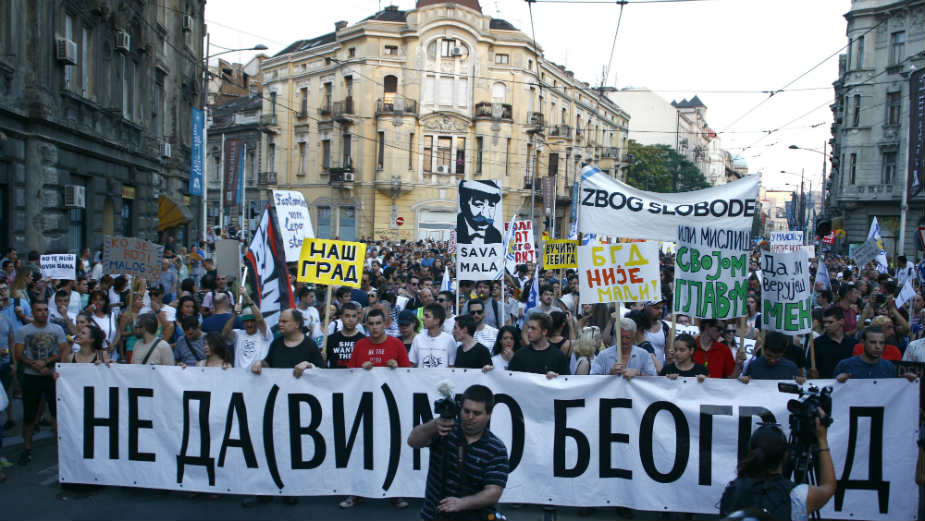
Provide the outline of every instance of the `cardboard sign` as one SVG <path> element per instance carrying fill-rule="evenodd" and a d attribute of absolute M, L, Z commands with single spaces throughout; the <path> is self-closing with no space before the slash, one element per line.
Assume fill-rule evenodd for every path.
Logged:
<path fill-rule="evenodd" d="M 773 252 L 777 252 L 794 251 L 801 248 L 803 244 L 803 231 L 789 231 L 785 232 L 771 232 L 769 236 L 770 250 Z"/>
<path fill-rule="evenodd" d="M 764 254 L 762 258 L 762 326 L 766 331 L 776 331 L 789 335 L 809 334 L 812 330 L 812 288 L 810 284 L 809 262 L 805 251 L 800 249 L 796 251 Z"/>
<path fill-rule="evenodd" d="M 724 319 L 739 317 L 747 315 L 746 300 L 748 284 L 749 253 L 751 246 L 750 229 L 732 229 L 678 226 L 678 251 L 676 256 L 675 273 L 674 312 L 686 314 L 690 317 Z"/>
<path fill-rule="evenodd" d="M 535 262 L 536 258 L 536 252 L 533 241 L 533 221 L 525 220 L 514 221 L 514 230 L 510 232 L 511 222 L 505 223 L 505 233 L 511 233 L 511 239 L 507 246 L 506 259 L 506 270 L 513 275 L 517 265 Z"/>
<path fill-rule="evenodd" d="M 659 248 L 657 242 L 650 242 L 578 246 L 578 254 L 579 295 L 581 304 L 589 304 L 615 302 L 637 302 L 655 300 L 661 297 L 659 261 Z"/>
<path fill-rule="evenodd" d="M 365 261 L 366 243 L 308 238 L 303 241 L 301 254 L 299 259 L 297 281 L 329 285 L 339 285 L 359 288 L 361 284 L 362 272 Z"/>
<path fill-rule="evenodd" d="M 49 255 L 40 255 L 40 269 L 43 278 L 62 280 L 76 280 L 77 264 L 77 259 L 75 254 L 53 254 Z"/>
<path fill-rule="evenodd" d="M 158 280 L 160 272 L 160 261 L 163 256 L 164 247 L 155 243 L 136 238 L 116 236 L 104 236 L 103 272 L 109 274 L 130 274 L 146 280 Z"/>
<path fill-rule="evenodd" d="M 577 251 L 580 241 L 576 240 L 562 239 L 550 239 L 545 242 L 544 249 L 544 264 L 545 269 L 558 269 L 577 268 Z"/>
<path fill-rule="evenodd" d="M 303 239 L 307 237 L 315 237 L 307 204 L 302 193 L 297 191 L 273 190 L 273 200 L 279 222 L 280 231 L 284 244 L 287 262 L 297 262 L 300 257 Z"/>
<path fill-rule="evenodd" d="M 865 242 L 856 247 L 851 253 L 852 258 L 860 269 L 864 269 L 868 263 L 876 259 L 881 252 L 877 239 L 873 238 L 868 238 Z"/>
<path fill-rule="evenodd" d="M 241 242 L 234 239 L 222 239 L 215 242 L 215 267 L 218 274 L 223 275 L 230 281 L 235 280 L 239 280 L 241 275 L 241 261 L 242 257 L 241 248 Z"/>

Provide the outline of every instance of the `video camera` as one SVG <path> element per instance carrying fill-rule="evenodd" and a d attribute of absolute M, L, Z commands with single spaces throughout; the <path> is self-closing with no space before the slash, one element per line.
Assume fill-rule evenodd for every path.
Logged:
<path fill-rule="evenodd" d="M 460 409 L 460 405 L 453 396 L 445 396 L 442 398 L 435 401 L 434 406 L 435 413 L 444 419 L 454 419 L 458 416 Z"/>
<path fill-rule="evenodd" d="M 816 443 L 816 430 L 815 419 L 819 417 L 818 409 L 821 408 L 825 412 L 826 416 L 820 420 L 825 427 L 830 426 L 833 421 L 831 414 L 832 409 L 831 386 L 826 386 L 820 390 L 817 386 L 810 384 L 806 390 L 794 384 L 780 382 L 778 386 L 779 392 L 797 394 L 799 398 L 788 400 L 787 407 L 790 414 L 790 423 L 791 433 L 801 444 L 812 445 Z"/>

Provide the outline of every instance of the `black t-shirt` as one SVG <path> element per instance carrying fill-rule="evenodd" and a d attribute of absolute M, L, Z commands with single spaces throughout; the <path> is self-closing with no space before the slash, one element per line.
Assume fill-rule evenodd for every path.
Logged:
<path fill-rule="evenodd" d="M 350 336 L 344 335 L 342 330 L 339 330 L 327 337 L 327 366 L 330 368 L 346 368 L 353 352 L 354 346 L 357 341 L 366 336 L 356 330 L 354 335 Z"/>
<path fill-rule="evenodd" d="M 677 374 L 683 377 L 694 377 L 701 374 L 709 377 L 709 371 L 707 367 L 701 364 L 695 363 L 691 369 L 683 370 L 678 369 L 674 362 L 670 362 L 664 366 L 660 374 L 662 377 L 671 374 Z"/>
<path fill-rule="evenodd" d="M 651 354 L 655 354 L 655 351 L 653 345 L 648 341 L 644 341 L 641 343 L 637 345 L 642 348 Z"/>
<path fill-rule="evenodd" d="M 461 368 L 466 368 L 479 369 L 487 365 L 491 365 L 491 354 L 487 347 L 480 343 L 476 343 L 469 351 L 464 351 L 462 344 L 457 347 L 455 362 L 454 367 Z"/>
<path fill-rule="evenodd" d="M 265 362 L 270 368 L 293 368 L 303 361 L 307 361 L 316 367 L 324 367 L 324 362 L 321 353 L 316 344 L 310 337 L 306 336 L 300 344 L 294 347 L 287 347 L 284 342 L 284 338 L 281 336 L 271 342 Z"/>
<path fill-rule="evenodd" d="M 536 350 L 532 346 L 528 346 L 517 351 L 508 366 L 508 370 L 533 373 L 538 374 L 545 374 L 550 371 L 552 371 L 560 375 L 570 375 L 568 358 L 563 354 L 561 350 L 551 346 L 543 350 Z"/>

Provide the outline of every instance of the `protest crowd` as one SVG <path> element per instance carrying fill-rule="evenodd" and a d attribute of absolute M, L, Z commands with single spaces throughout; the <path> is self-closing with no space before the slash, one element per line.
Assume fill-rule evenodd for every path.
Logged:
<path fill-rule="evenodd" d="M 649 294 L 645 300 L 581 304 L 577 268 L 545 269 L 539 249 L 533 262 L 511 265 L 501 280 L 457 280 L 456 245 L 450 242 L 364 241 L 366 251 L 357 287 L 301 283 L 298 263 L 288 264 L 293 307 L 280 311 L 276 324 L 269 324 L 252 294 L 242 290 L 240 275 L 217 272 L 212 247 L 204 242 L 184 247 L 166 237 L 157 278 L 149 279 L 105 272 L 102 249 L 78 254 L 73 279 L 48 278 L 39 263 L 44 252 L 3 251 L 0 287 L 0 378 L 11 403 L 1 417 L 6 432 L 22 423 L 23 451 L 0 458 L 2 466 L 31 465 L 33 435 L 41 429 L 55 429 L 55 364 L 149 364 L 228 368 L 242 367 L 260 375 L 263 368 L 287 368 L 298 378 L 311 371 L 348 368 L 413 367 L 422 370 L 445 367 L 537 373 L 553 379 L 568 375 L 607 375 L 628 380 L 638 377 L 713 379 L 738 379 L 744 386 L 755 380 L 786 380 L 801 384 L 810 379 L 876 379 L 900 377 L 925 360 L 925 263 L 899 256 L 882 265 L 876 260 L 860 267 L 849 257 L 822 251 L 809 261 L 812 332 L 799 336 L 767 331 L 762 315 L 762 258 L 770 249 L 767 241 L 752 245 L 748 254 L 747 316 L 728 320 L 697 318 L 695 313 L 676 313 L 676 252 L 666 249 L 658 253 L 659 294 Z M 341 508 L 354 507 L 362 498 L 351 496 L 340 501 Z M 915 481 L 921 483 L 925 474 L 920 451 Z M 23 416 L 14 416 L 12 402 L 22 400 Z M 246 498 L 242 504 L 250 507 L 271 498 Z M 404 509 L 408 502 L 393 497 L 392 506 Z M 895 448 L 911 453 L 915 447 Z"/>

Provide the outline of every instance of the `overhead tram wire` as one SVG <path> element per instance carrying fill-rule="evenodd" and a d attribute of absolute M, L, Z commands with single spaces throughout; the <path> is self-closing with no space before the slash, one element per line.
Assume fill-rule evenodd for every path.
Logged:
<path fill-rule="evenodd" d="M 610 75 L 611 68 L 619 31 L 621 25 L 624 7 L 626 3 L 624 0 L 619 3 L 619 13 L 609 57 L 605 71 L 601 81 L 601 90 L 604 87 Z"/>
<path fill-rule="evenodd" d="M 847 48 L 851 46 L 856 39 L 869 33 L 887 21 L 884 20 L 869 29 L 854 39 L 849 39 L 849 42 L 827 57 L 780 88 L 769 93 L 768 96 L 737 118 L 730 124 L 726 125 L 726 129 L 730 129 L 739 122 L 763 105 L 777 94 L 785 91 L 789 87 L 840 53 Z M 717 133 L 722 134 L 722 132 Z"/>

